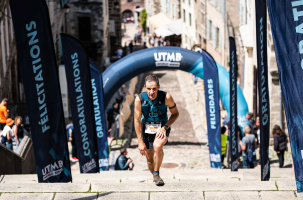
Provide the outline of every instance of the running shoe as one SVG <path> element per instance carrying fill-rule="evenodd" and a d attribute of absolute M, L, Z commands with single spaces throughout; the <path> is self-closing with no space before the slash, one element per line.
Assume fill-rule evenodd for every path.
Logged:
<path fill-rule="evenodd" d="M 164 184 L 164 182 L 160 177 L 158 173 L 153 173 L 153 175 L 154 181 L 157 186 L 163 186 Z"/>

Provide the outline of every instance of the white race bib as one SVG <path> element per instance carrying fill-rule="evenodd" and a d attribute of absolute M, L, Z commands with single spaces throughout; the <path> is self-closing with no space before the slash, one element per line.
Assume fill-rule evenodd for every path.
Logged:
<path fill-rule="evenodd" d="M 159 129 L 161 128 L 161 124 L 145 124 L 145 133 L 150 134 L 156 134 Z"/>

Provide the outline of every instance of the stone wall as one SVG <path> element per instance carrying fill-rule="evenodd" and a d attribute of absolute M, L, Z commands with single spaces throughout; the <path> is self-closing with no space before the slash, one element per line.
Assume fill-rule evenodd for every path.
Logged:
<path fill-rule="evenodd" d="M 70 11 L 67 15 L 67 33 L 77 38 L 81 41 L 84 46 L 85 50 L 87 51 L 88 57 L 96 61 L 99 66 L 103 66 L 104 61 L 108 54 L 108 40 L 107 42 L 108 34 L 107 24 L 108 20 L 108 13 L 104 6 L 107 7 L 107 1 L 97 0 L 79 1 L 81 0 L 69 0 Z M 84 33 L 85 37 L 80 34 Z"/>
<path fill-rule="evenodd" d="M 121 46 L 121 20 L 122 22 L 121 15 L 121 7 L 120 0 L 111 0 L 107 3 L 109 3 L 109 19 L 114 21 L 114 28 L 115 32 L 114 33 L 110 33 L 110 43 L 112 48 L 116 47 Z"/>

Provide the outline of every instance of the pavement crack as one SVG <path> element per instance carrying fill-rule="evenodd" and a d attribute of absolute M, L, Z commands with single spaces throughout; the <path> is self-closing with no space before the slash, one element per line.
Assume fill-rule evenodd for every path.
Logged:
<path fill-rule="evenodd" d="M 52 200 L 54 200 L 56 195 L 56 193 L 54 193 Z"/>
<path fill-rule="evenodd" d="M 277 183 L 277 181 L 275 181 L 275 185 L 277 189 L 278 191 L 279 189 Z"/>

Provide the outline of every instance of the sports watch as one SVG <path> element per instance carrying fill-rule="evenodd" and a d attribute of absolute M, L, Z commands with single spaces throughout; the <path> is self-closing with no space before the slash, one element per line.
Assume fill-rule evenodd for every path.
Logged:
<path fill-rule="evenodd" d="M 166 131 L 170 128 L 166 125 L 163 126 Z"/>

